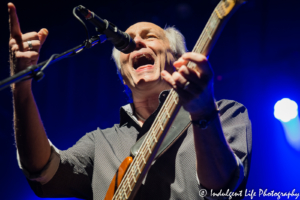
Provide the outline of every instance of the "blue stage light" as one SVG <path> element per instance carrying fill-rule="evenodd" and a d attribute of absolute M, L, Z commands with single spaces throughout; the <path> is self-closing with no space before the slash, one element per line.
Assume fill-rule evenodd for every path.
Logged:
<path fill-rule="evenodd" d="M 298 114 L 298 106 L 296 102 L 291 100 L 288 98 L 283 98 L 283 99 L 277 102 L 274 107 L 274 114 L 275 118 L 276 118 L 281 121 L 287 123 L 285 122 L 289 122 L 292 119 L 296 118 Z"/>

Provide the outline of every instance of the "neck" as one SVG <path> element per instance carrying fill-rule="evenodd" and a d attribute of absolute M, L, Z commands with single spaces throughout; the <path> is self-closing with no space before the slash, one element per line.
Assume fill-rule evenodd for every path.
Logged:
<path fill-rule="evenodd" d="M 158 91 L 153 91 L 149 90 L 145 91 L 133 92 L 133 104 L 135 112 L 134 114 L 136 115 L 140 122 L 141 121 L 145 121 L 142 119 L 147 119 L 157 108 L 159 105 L 159 100 L 158 100 L 160 93 L 164 90 L 170 89 L 170 87 L 166 87 Z"/>
<path fill-rule="evenodd" d="M 159 96 L 159 94 L 153 94 L 153 96 L 149 96 L 146 98 L 137 98 L 133 96 L 133 102 L 135 113 L 134 113 L 140 121 L 144 121 L 143 118 L 146 119 L 155 111 L 159 104 L 158 98 Z"/>

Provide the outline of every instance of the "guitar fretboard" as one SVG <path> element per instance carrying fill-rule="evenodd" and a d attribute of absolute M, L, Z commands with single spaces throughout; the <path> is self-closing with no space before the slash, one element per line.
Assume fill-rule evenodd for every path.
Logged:
<path fill-rule="evenodd" d="M 166 133 L 168 128 L 172 122 L 172 116 L 176 115 L 179 110 L 181 106 L 179 103 L 179 97 L 175 90 L 171 89 L 168 96 L 165 101 L 161 109 L 151 127 L 141 146 L 137 155 L 134 159 L 123 178 L 113 198 L 113 199 L 118 200 L 127 200 L 136 186 L 136 184 L 140 179 L 144 177 L 148 170 L 155 157 L 154 153 L 156 153 Z M 222 1 L 219 3 L 210 17 L 192 52 L 196 52 L 208 56 L 210 50 L 211 50 L 213 43 L 216 39 L 216 36 L 224 18 L 232 9 L 236 4 L 236 0 L 229 0 L 225 1 Z M 195 69 L 196 65 L 190 61 L 187 66 L 187 67 Z"/>

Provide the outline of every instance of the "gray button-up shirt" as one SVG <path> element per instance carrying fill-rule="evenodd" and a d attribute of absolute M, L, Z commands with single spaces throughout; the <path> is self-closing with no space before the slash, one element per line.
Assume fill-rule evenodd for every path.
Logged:
<path fill-rule="evenodd" d="M 122 106 L 120 111 L 121 117 L 120 124 L 115 125 L 111 128 L 102 130 L 98 129 L 89 133 L 84 136 L 72 147 L 64 151 L 57 150 L 52 144 L 52 152 L 51 157 L 47 165 L 41 173 L 37 174 L 30 174 L 18 163 L 26 176 L 31 187 L 36 194 L 41 197 L 75 197 L 85 199 L 89 199 L 100 200 L 104 199 L 106 192 L 115 173 L 123 160 L 130 155 L 130 149 L 135 143 L 142 129 L 137 123 L 130 105 Z M 189 127 L 171 147 L 153 163 L 144 181 L 135 198 L 135 199 L 152 200 L 160 199 L 164 200 L 171 199 L 205 199 L 199 195 L 199 191 L 204 189 L 197 178 L 196 171 L 196 157 L 192 127 Z M 228 187 L 223 189 L 223 193 L 227 188 L 231 191 L 245 189 L 250 164 L 252 141 L 251 125 L 246 108 L 242 105 L 234 101 L 226 100 L 216 102 L 220 111 L 220 118 L 224 134 L 228 143 L 236 156 L 237 166 L 235 173 Z M 155 118 L 156 111 L 150 118 Z M 210 189 L 206 192 L 210 195 Z M 204 197 L 210 199 L 213 197 Z"/>

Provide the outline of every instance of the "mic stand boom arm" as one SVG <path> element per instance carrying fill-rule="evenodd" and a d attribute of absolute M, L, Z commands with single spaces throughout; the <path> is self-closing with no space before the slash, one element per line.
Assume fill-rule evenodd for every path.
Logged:
<path fill-rule="evenodd" d="M 36 65 L 32 65 L 21 71 L 12 76 L 0 81 L 0 90 L 2 90 L 3 89 L 11 84 L 24 80 L 27 76 L 30 76 L 39 81 L 43 78 L 43 69 L 50 64 L 54 63 L 64 58 L 70 57 L 78 54 L 85 50 L 98 44 L 106 41 L 106 36 L 104 35 L 96 35 L 98 36 L 93 36 L 91 39 L 84 41 L 84 43 L 69 50 L 68 50 L 61 54 L 58 54 L 51 56 L 51 58 L 47 60 Z"/>

